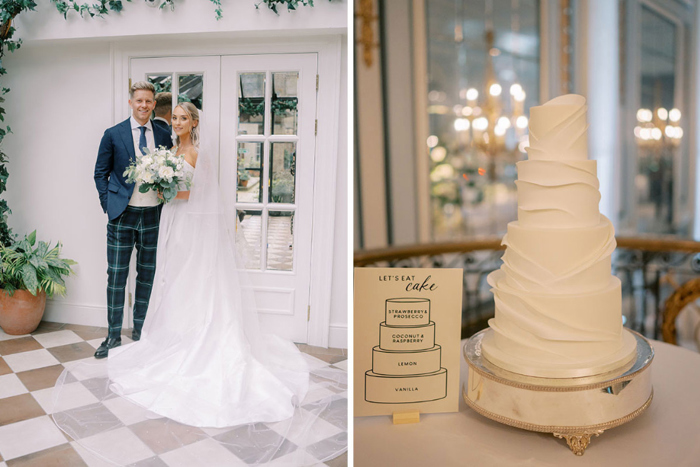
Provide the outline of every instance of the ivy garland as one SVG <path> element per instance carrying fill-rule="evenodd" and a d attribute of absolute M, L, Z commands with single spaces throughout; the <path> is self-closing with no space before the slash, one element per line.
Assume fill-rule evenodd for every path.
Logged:
<path fill-rule="evenodd" d="M 22 44 L 21 40 L 12 40 L 16 29 L 11 25 L 14 18 L 23 11 L 35 10 L 36 4 L 33 0 L 0 0 L 0 76 L 4 76 L 7 72 L 2 63 L 2 59 L 7 51 L 11 53 L 20 48 Z M 6 165 L 8 158 L 2 147 L 2 143 L 7 134 L 12 132 L 10 127 L 4 124 L 6 111 L 4 107 L 5 95 L 11 90 L 3 86 L 0 92 L 0 122 L 2 122 L 0 129 L 0 195 L 6 191 L 6 183 L 9 175 Z M 5 246 L 10 246 L 14 241 L 15 237 L 7 223 L 8 217 L 11 211 L 5 199 L 0 199 L 0 243 Z"/>
<path fill-rule="evenodd" d="M 245 114 L 251 117 L 261 116 L 264 110 L 264 101 L 256 102 L 255 100 L 248 98 L 240 98 L 239 101 L 239 114 Z"/>
<path fill-rule="evenodd" d="M 239 101 L 239 112 L 242 116 L 244 114 L 250 117 L 254 117 L 262 115 L 264 111 L 264 101 L 258 101 L 258 99 L 242 98 Z M 271 104 L 271 110 L 274 115 L 283 115 L 288 111 L 296 111 L 298 99 L 296 98 L 283 98 L 273 100 Z"/>
<path fill-rule="evenodd" d="M 102 17 L 112 11 L 117 12 L 121 12 L 123 8 L 123 4 L 122 0 L 99 0 L 99 3 L 92 4 L 84 3 L 79 3 L 75 0 L 50 0 L 54 4 L 59 12 L 67 19 L 67 14 L 71 11 L 78 12 L 82 18 L 86 14 L 92 17 Z M 278 6 L 286 6 L 288 11 L 296 10 L 300 6 L 307 6 L 314 7 L 313 0 L 264 0 L 254 5 L 257 10 L 261 4 L 265 5 L 276 14 L 279 15 Z M 220 20 L 223 16 L 222 11 L 221 0 L 209 0 L 215 7 L 216 20 Z M 175 5 L 174 0 L 151 0 L 155 2 L 160 1 L 159 9 L 163 9 L 167 7 L 174 11 Z M 133 0 L 125 0 L 129 3 Z"/>
<path fill-rule="evenodd" d="M 25 11 L 34 11 L 38 4 L 33 0 L 0 0 L 0 78 L 8 72 L 1 63 L 6 52 L 12 53 L 21 47 L 22 43 L 21 39 L 13 40 L 15 29 L 12 25 L 12 21 L 21 13 Z M 120 13 L 123 9 L 123 0 L 98 0 L 94 4 L 80 3 L 75 0 L 51 0 L 59 13 L 63 15 L 65 20 L 70 12 L 76 12 L 82 17 L 103 17 L 111 12 Z M 6 183 L 9 175 L 6 165 L 8 158 L 2 147 L 2 143 L 7 134 L 12 133 L 11 128 L 4 124 L 6 111 L 4 107 L 5 95 L 11 90 L 3 86 L 0 90 L 0 134 L 0 195 L 6 191 Z M 12 212 L 4 199 L 0 199 L 0 244 L 10 246 L 14 241 L 15 237 L 7 223 L 8 216 Z M 287 6 L 288 11 L 296 10 L 299 5 L 313 7 L 313 0 L 263 0 L 254 7 L 259 10 L 259 4 L 263 4 L 279 16 L 278 6 Z M 253 116 L 261 114 L 264 109 L 264 104 L 255 104 L 251 102 L 238 104 L 250 107 L 241 107 L 241 111 Z M 163 9 L 167 7 L 174 11 L 175 5 L 174 0 L 152 0 L 160 3 L 158 8 Z M 222 18 L 221 0 L 209 0 L 215 7 L 215 13 L 217 21 Z M 282 109 L 282 101 L 273 102 L 273 112 L 277 113 L 275 106 L 279 107 L 280 111 L 296 109 L 296 98 L 292 107 Z M 133 0 L 124 0 L 131 3 Z"/>
<path fill-rule="evenodd" d="M 288 11 L 296 10 L 297 7 L 301 5 L 304 6 L 309 6 L 314 7 L 313 0 L 264 0 L 254 6 L 258 9 L 260 4 L 265 4 L 268 8 L 274 12 L 279 15 L 278 6 L 286 6 Z"/>
<path fill-rule="evenodd" d="M 284 115 L 288 110 L 293 112 L 297 110 L 297 98 L 283 98 L 281 99 L 272 100 L 271 109 L 274 115 Z"/>

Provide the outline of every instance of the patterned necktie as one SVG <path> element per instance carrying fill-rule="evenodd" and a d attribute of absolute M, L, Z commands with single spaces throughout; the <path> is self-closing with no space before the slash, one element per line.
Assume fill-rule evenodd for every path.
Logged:
<path fill-rule="evenodd" d="M 146 131 L 146 127 L 144 126 L 140 126 L 139 128 L 141 132 L 139 140 L 139 147 L 143 155 L 147 153 L 147 142 L 145 133 Z"/>

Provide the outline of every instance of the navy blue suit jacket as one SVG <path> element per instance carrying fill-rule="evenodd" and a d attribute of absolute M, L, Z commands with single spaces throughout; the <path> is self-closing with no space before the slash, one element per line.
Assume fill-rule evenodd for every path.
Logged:
<path fill-rule="evenodd" d="M 154 125 L 160 126 L 162 129 L 167 130 L 169 134 L 172 134 L 172 127 L 166 123 L 162 120 L 158 120 L 154 119 L 150 122 Z"/>
<path fill-rule="evenodd" d="M 124 212 L 133 192 L 134 183 L 127 183 L 123 174 L 128 166 L 135 158 L 135 151 L 130 119 L 126 120 L 106 130 L 100 144 L 95 168 L 94 177 L 102 208 L 108 214 L 109 220 L 113 220 Z M 172 148 L 172 142 L 169 132 L 156 125 L 152 125 L 154 133 L 154 140 L 156 148 L 160 146 Z"/>

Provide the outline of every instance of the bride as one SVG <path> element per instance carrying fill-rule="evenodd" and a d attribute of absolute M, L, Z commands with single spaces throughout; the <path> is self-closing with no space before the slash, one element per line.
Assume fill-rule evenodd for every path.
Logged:
<path fill-rule="evenodd" d="M 201 144 L 202 117 L 194 105 L 185 101 L 173 109 L 172 125 L 176 138 L 177 154 L 184 155 L 186 171 L 192 174 L 191 192 L 181 186 L 176 198 L 163 206 L 159 231 L 156 272 L 149 306 L 140 341 L 112 349 L 106 362 L 70 366 L 58 380 L 54 395 L 54 419 L 59 427 L 76 440 L 85 439 L 85 430 L 103 431 L 107 419 L 94 410 L 61 412 L 62 391 L 68 374 L 98 378 L 103 386 L 102 401 L 109 407 L 111 398 L 119 397 L 147 412 L 145 418 L 165 420 L 160 437 L 180 437 L 183 424 L 199 436 L 212 438 L 234 453 L 239 452 L 242 445 L 259 449 L 255 463 L 265 463 L 285 453 L 284 438 L 294 437 L 298 446 L 311 440 L 320 418 L 326 418 L 337 397 L 332 397 L 345 389 L 342 375 L 331 370 L 314 376 L 311 389 L 308 361 L 293 343 L 260 332 L 253 292 L 244 272 L 246 244 L 236 219 L 219 192 L 216 152 Z M 332 458 L 347 449 L 342 441 L 337 441 L 321 458 L 317 453 L 311 462 L 301 448 L 296 456 L 290 455 L 290 465 L 303 465 Z M 285 421 L 282 436 L 260 443 L 260 424 Z M 199 430 L 247 425 L 246 431 L 238 429 L 236 437 L 220 437 L 221 430 Z M 99 456 L 118 464 L 128 462 L 117 455 L 86 447 Z"/>

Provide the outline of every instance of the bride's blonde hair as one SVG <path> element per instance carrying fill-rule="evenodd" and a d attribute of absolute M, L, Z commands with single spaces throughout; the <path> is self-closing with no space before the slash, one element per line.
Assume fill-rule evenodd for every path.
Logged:
<path fill-rule="evenodd" d="M 200 136 L 199 119 L 199 112 L 195 105 L 190 102 L 181 102 L 175 108 L 179 107 L 185 111 L 193 125 L 192 129 L 190 131 L 190 136 L 193 146 L 199 147 Z M 177 135 L 175 142 L 178 147 L 180 144 L 180 139 Z M 197 124 L 195 127 L 195 121 Z"/>

